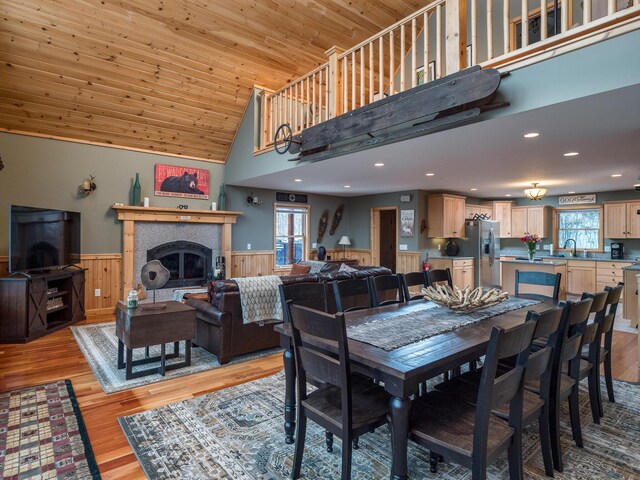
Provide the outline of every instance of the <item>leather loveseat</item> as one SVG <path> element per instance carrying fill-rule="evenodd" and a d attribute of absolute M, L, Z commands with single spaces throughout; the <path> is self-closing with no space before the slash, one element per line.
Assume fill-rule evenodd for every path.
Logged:
<path fill-rule="evenodd" d="M 187 297 L 186 304 L 196 309 L 197 325 L 195 343 L 216 355 L 221 364 L 227 363 L 231 357 L 279 346 L 279 335 L 274 330 L 274 323 L 244 323 L 243 319 L 238 285 L 233 279 L 211 281 L 208 287 L 208 301 Z M 282 276 L 281 280 L 284 285 L 302 282 L 325 282 L 356 277 L 376 276 L 392 273 L 389 269 L 382 267 L 354 267 L 354 271 L 347 272 L 339 271 L 340 265 L 327 264 L 316 274 L 289 275 Z M 335 311 L 335 302 L 332 291 L 328 288 L 328 302 L 330 311 Z"/>

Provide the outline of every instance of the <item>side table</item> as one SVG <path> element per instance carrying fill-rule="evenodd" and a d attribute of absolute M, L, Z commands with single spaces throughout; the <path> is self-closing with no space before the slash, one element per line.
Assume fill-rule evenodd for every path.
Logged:
<path fill-rule="evenodd" d="M 118 338 L 118 369 L 126 368 L 125 373 L 126 380 L 157 373 L 164 376 L 166 371 L 191 365 L 191 341 L 196 335 L 196 320 L 195 309 L 187 305 L 174 301 L 161 302 L 166 307 L 162 308 L 145 307 L 143 303 L 134 309 L 130 309 L 122 302 L 118 302 L 116 310 L 116 334 Z M 166 360 L 179 357 L 180 353 L 179 341 L 185 341 L 185 361 L 166 365 Z M 159 361 L 161 366 L 133 372 L 131 367 Z M 133 361 L 133 348 L 146 348 L 145 358 Z M 154 345 L 160 345 L 161 352 L 159 356 L 150 357 L 147 348 Z M 173 353 L 166 355 L 165 343 L 174 343 Z M 126 362 L 124 357 L 126 349 Z"/>

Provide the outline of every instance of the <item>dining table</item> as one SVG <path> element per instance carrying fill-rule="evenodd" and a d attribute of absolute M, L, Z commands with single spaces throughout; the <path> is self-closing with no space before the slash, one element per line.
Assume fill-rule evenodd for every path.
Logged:
<path fill-rule="evenodd" d="M 480 311 L 469 314 L 454 314 L 447 308 L 437 306 L 428 300 L 419 300 L 352 311 L 344 314 L 347 331 L 349 354 L 351 369 L 378 381 L 390 395 L 390 412 L 392 459 L 390 478 L 394 480 L 408 479 L 407 454 L 410 413 L 412 398 L 417 394 L 420 385 L 430 379 L 483 356 L 487 348 L 493 327 L 510 328 L 524 322 L 528 310 L 539 311 L 552 307 L 552 303 L 510 298 L 510 308 L 506 311 L 477 320 Z M 274 327 L 280 335 L 280 343 L 283 349 L 285 381 L 284 426 L 286 443 L 293 443 L 296 417 L 295 366 L 291 340 L 291 324 L 283 323 Z M 453 317 L 455 327 L 447 327 L 445 323 L 441 330 L 431 331 L 427 338 L 421 338 L 421 327 Z M 407 334 L 404 339 L 398 337 L 403 331 Z"/>

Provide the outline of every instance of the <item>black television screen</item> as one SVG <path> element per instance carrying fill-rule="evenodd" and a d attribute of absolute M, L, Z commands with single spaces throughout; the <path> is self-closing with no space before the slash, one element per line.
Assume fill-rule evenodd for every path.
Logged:
<path fill-rule="evenodd" d="M 11 205 L 10 210 L 9 233 L 9 272 L 36 270 L 41 270 L 79 263 L 81 250 L 81 234 L 80 213 L 60 210 Z"/>

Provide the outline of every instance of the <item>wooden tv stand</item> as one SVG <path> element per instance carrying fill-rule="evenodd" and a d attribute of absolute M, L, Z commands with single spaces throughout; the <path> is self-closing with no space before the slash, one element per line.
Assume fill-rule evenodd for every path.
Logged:
<path fill-rule="evenodd" d="M 71 267 L 64 269 L 56 269 L 46 273 L 37 273 L 0 278 L 0 343 L 25 343 L 63 328 L 77 321 L 85 319 L 84 276 L 85 269 Z"/>

